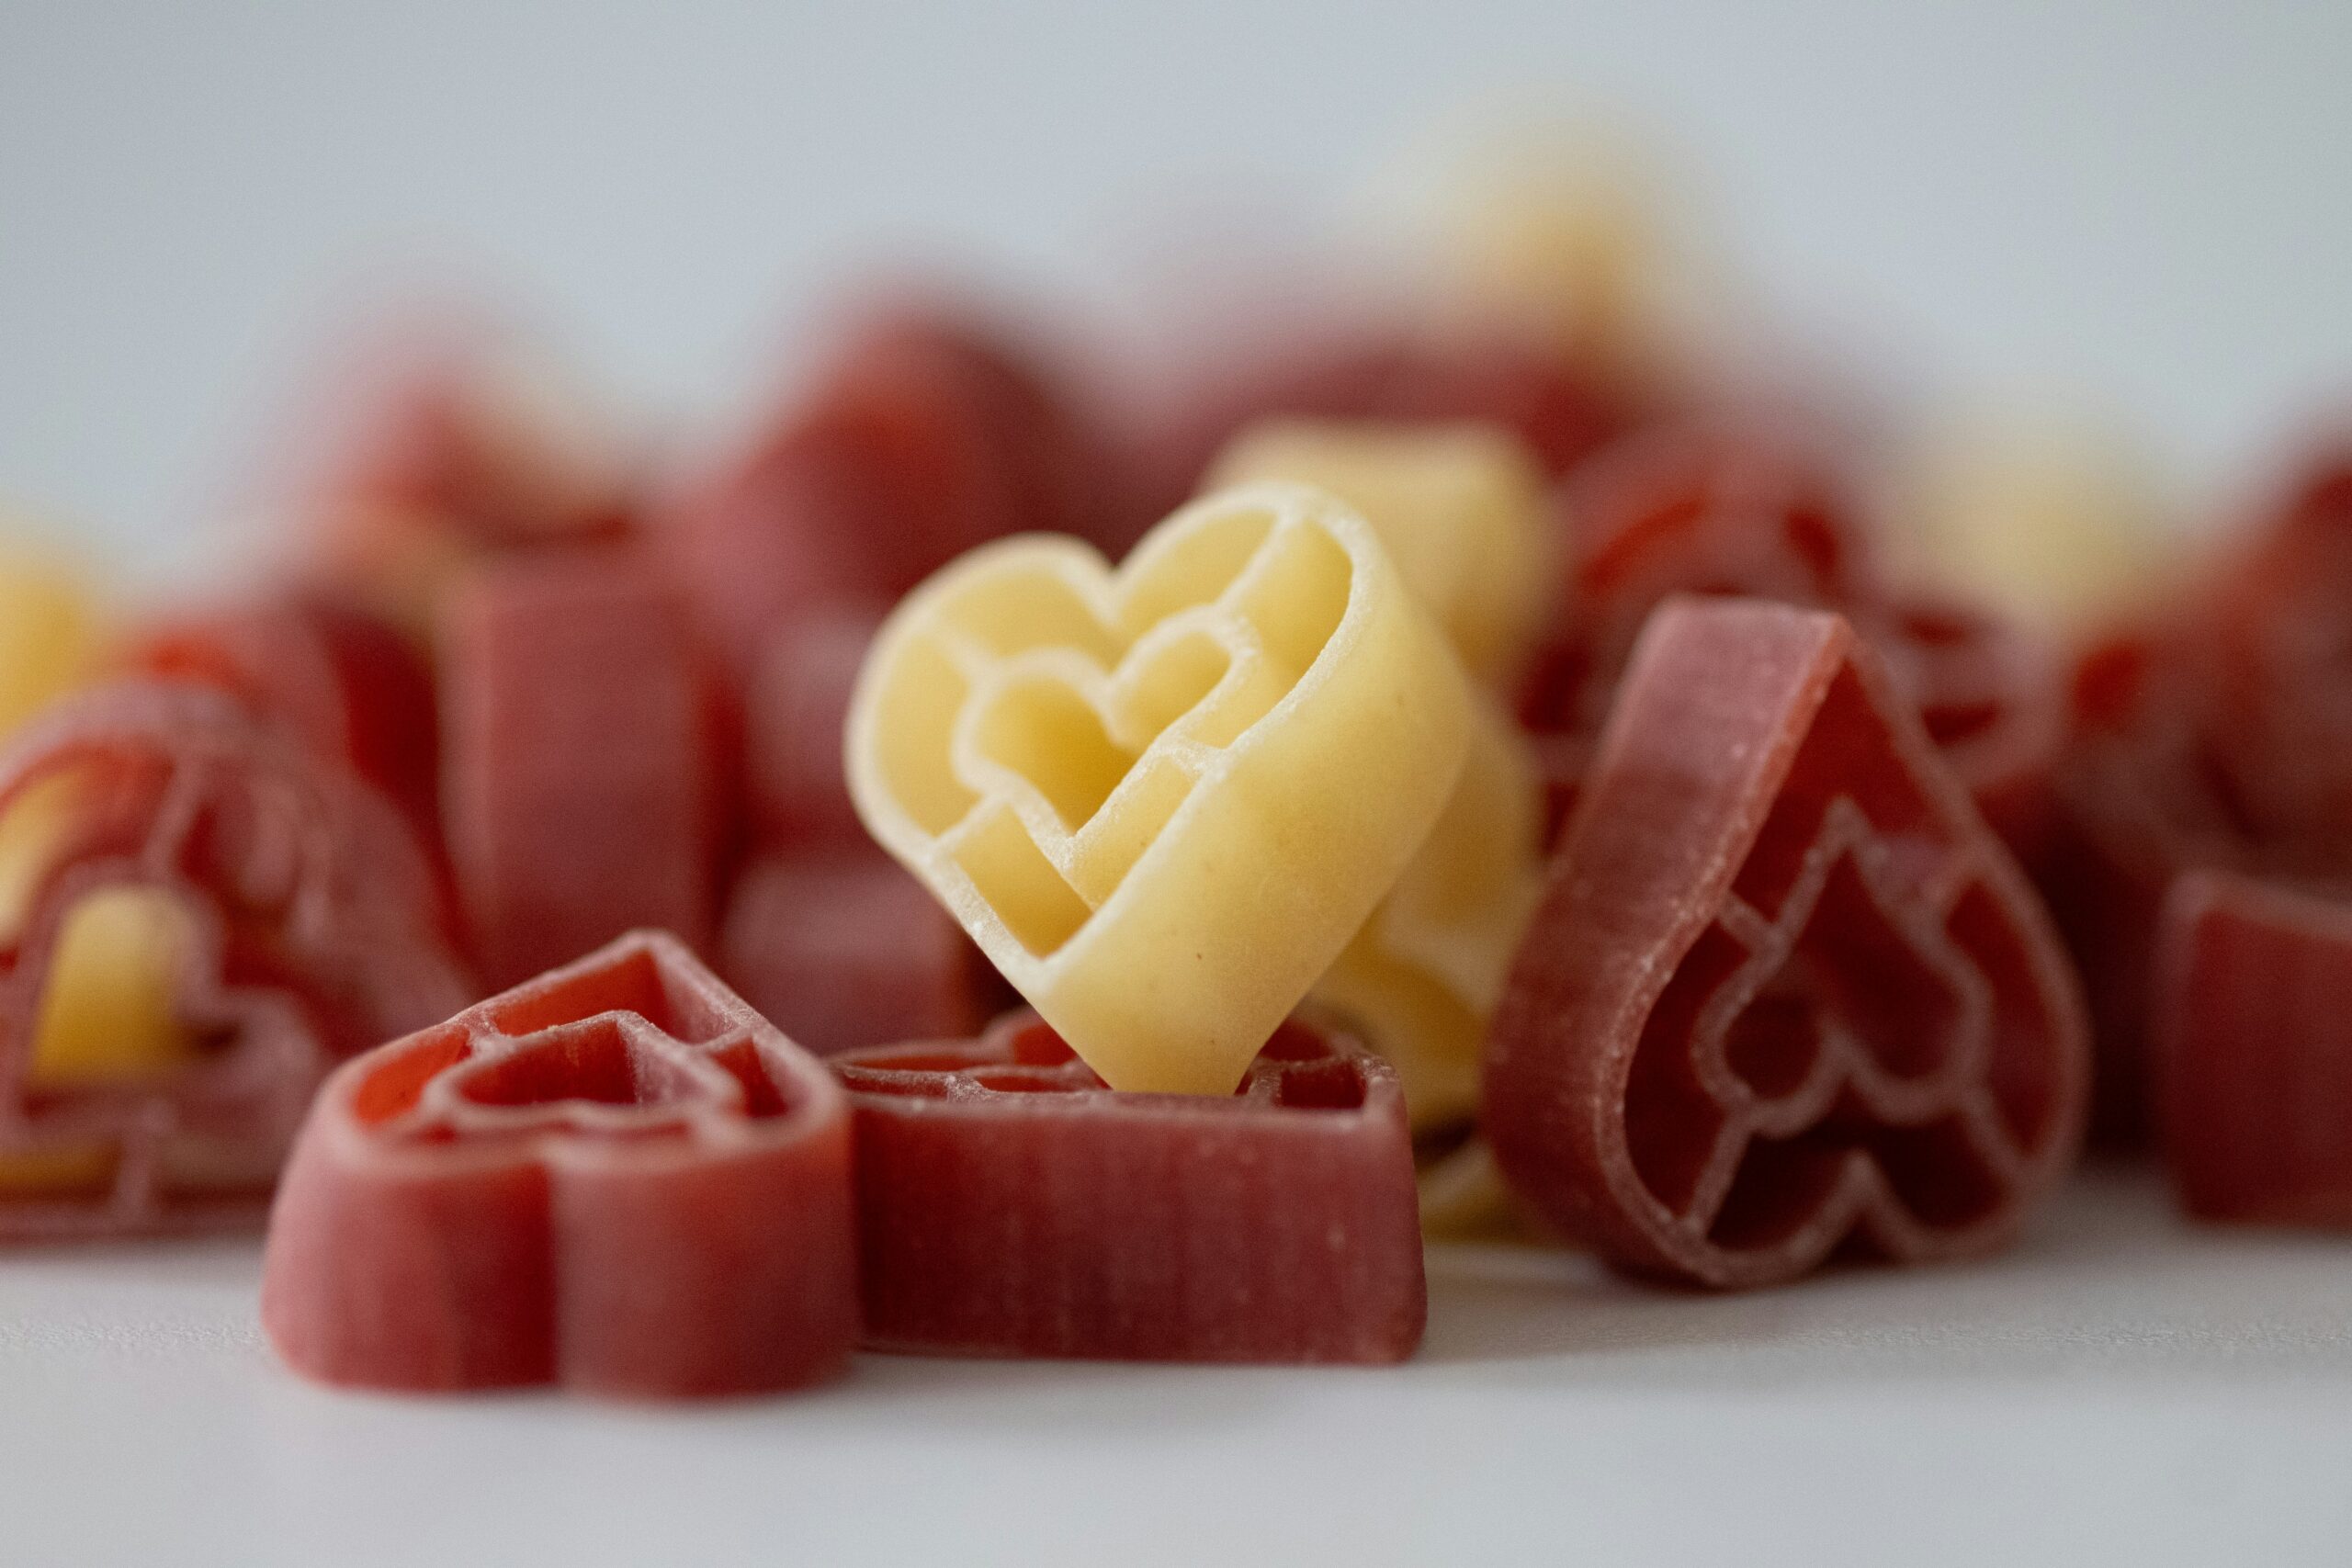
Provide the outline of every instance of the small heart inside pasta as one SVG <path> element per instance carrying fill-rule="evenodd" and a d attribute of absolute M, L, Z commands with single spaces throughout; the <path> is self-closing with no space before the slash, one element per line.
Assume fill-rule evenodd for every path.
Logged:
<path fill-rule="evenodd" d="M 1047 676 L 1016 681 L 1001 687 L 978 710 L 976 743 L 982 754 L 1037 787 L 1068 829 L 1082 828 L 1094 817 L 1137 761 L 1136 753 L 1113 740 L 1098 710 L 1075 690 Z"/>
<path fill-rule="evenodd" d="M 160 1076 L 195 1055 L 198 1036 L 177 1016 L 174 987 L 197 941 L 193 918 L 170 894 L 153 887 L 114 886 L 85 895 L 64 917 L 43 989 L 26 1084 L 36 1089 L 117 1083 Z"/>
<path fill-rule="evenodd" d="M 1972 1255 L 2002 1244 L 2071 1162 L 2081 1138 L 2089 1066 L 2082 1000 L 2044 909 L 1868 646 L 1842 618 L 1756 600 L 1671 600 L 1645 630 L 1487 1039 L 1483 1123 L 1503 1173 L 1521 1197 L 1624 1269 L 1721 1288 L 1781 1283 L 1837 1256 L 1913 1261 Z"/>
<path fill-rule="evenodd" d="M 280 1355 L 300 1372 L 330 1382 L 424 1392 L 548 1382 L 638 1398 L 737 1394 L 792 1388 L 832 1374 L 847 1355 L 858 1320 L 847 1107 L 830 1072 L 734 995 L 671 934 L 642 931 L 344 1065 L 315 1098 L 273 1213 L 262 1280 L 262 1324 Z"/>

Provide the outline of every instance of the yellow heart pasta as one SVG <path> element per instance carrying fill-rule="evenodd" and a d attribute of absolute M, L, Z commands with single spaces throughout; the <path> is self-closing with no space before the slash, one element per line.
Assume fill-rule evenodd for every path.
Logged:
<path fill-rule="evenodd" d="M 1339 955 L 1419 849 L 1453 790 L 1469 739 L 1470 685 L 1369 525 L 1336 499 L 1305 487 L 1263 485 L 1208 496 L 1159 525 L 1115 571 L 1082 542 L 1054 536 L 1020 536 L 975 550 L 921 586 L 887 621 L 862 670 L 847 725 L 846 766 L 854 804 L 870 832 L 942 898 L 1012 984 L 1114 1089 L 1229 1093 L 1268 1036 Z"/>
<path fill-rule="evenodd" d="M 1316 987 L 1312 996 L 1356 1021 L 1367 1043 L 1396 1066 L 1415 1128 L 1457 1123 L 1476 1114 L 1480 1052 L 1488 1021 L 1541 889 L 1543 811 L 1541 787 L 1525 743 L 1499 708 L 1482 697 L 1475 706 L 1471 737 L 1459 781 L 1437 823 L 1393 889 Z"/>
<path fill-rule="evenodd" d="M 76 567 L 64 556 L 16 536 L 0 537 L 0 734 L 10 730 L 85 678 L 97 646 L 99 626 L 93 592 Z"/>
<path fill-rule="evenodd" d="M 1227 446 L 1212 468 L 1211 489 L 1266 479 L 1303 483 L 1329 491 L 1358 510 L 1377 532 L 1407 581 L 1446 631 L 1469 671 L 1489 682 L 1505 682 L 1519 671 L 1557 593 L 1540 471 L 1522 446 L 1491 425 L 1275 420 L 1247 429 Z"/>
<path fill-rule="evenodd" d="M 1524 740 L 1493 701 L 1479 697 L 1463 773 L 1440 820 L 1396 886 L 1313 993 L 1353 1020 L 1373 1047 L 1396 1065 L 1415 1126 L 1427 1128 L 1467 1118 L 1476 1109 L 1478 1056 L 1485 1027 L 1540 885 L 1543 820 L 1540 784 Z M 1487 426 L 1283 420 L 1255 425 L 1230 444 L 1214 469 L 1218 480 L 1279 479 L 1317 485 L 1362 511 L 1472 671 L 1498 682 L 1518 671 L 1555 592 L 1539 470 L 1519 444 Z"/>

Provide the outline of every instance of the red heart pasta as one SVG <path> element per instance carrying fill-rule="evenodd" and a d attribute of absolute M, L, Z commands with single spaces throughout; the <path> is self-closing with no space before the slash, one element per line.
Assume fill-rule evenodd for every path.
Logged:
<path fill-rule="evenodd" d="M 2181 873 L 2199 868 L 2339 884 L 2352 870 L 2352 713 L 2339 665 L 2351 622 L 2344 609 L 2352 581 L 2352 461 L 2324 452 L 2307 472 L 2259 512 L 2239 546 L 2213 563 L 2188 605 L 2164 628 L 2118 636 L 2086 655 L 2075 674 L 2078 735 L 2058 779 L 2056 823 L 2039 875 L 2089 985 L 2100 1053 L 2097 1132 L 2115 1143 L 2135 1143 L 2146 1133 L 2154 952 L 2164 897 Z"/>
<path fill-rule="evenodd" d="M 876 847 L 856 818 L 842 773 L 842 736 L 855 677 L 878 623 L 862 612 L 821 607 L 778 625 L 768 637 L 744 700 L 744 795 L 754 852 L 732 879 L 719 929 L 716 958 L 725 977 L 753 1007 L 820 1055 L 854 1047 L 971 1034 L 1011 995 L 951 915 L 912 877 Z"/>
<path fill-rule="evenodd" d="M 1480 329 L 1450 332 L 1419 345 L 1417 355 L 1384 396 L 1377 412 L 1382 418 L 1442 422 L 1472 421 L 1495 425 L 1519 438 L 1555 479 L 1567 473 L 1627 425 L 1636 413 L 1634 391 L 1597 367 L 1514 333 Z"/>
<path fill-rule="evenodd" d="M 748 670 L 775 627 L 810 606 L 862 606 L 876 614 L 962 551 L 1017 531 L 1089 531 L 1104 483 L 1097 444 L 1047 366 L 1022 342 L 937 304 L 878 311 L 849 335 L 818 376 L 744 454 L 683 497 L 669 531 L 683 571 L 726 651 Z"/>
<path fill-rule="evenodd" d="M 20 918 L 0 963 L 0 1240 L 206 1227 L 255 1220 L 311 1095 L 333 1062 L 461 1005 L 469 986 L 441 941 L 431 871 L 396 812 L 356 778 L 217 693 L 192 686 L 129 684 L 97 689 L 59 705 L 19 733 L 0 761 L 0 813 L 28 813 L 40 831 Z M 160 900 L 187 937 L 169 959 L 170 1022 L 186 1045 L 166 1068 L 89 1081 L 45 1079 L 37 1038 L 65 931 L 78 910 L 126 892 Z"/>
<path fill-rule="evenodd" d="M 1810 605 L 1842 606 L 1879 598 L 1883 585 L 1853 505 L 1827 465 L 1794 430 L 1703 422 L 1668 426 L 1625 441 L 1582 470 L 1562 492 L 1561 506 L 1569 536 L 1571 580 L 1568 596 L 1579 612 L 1577 635 L 1590 646 L 1593 667 L 1607 676 L 1621 669 L 1651 609 L 1673 592 L 1756 596 Z"/>
<path fill-rule="evenodd" d="M 842 764 L 842 738 L 858 671 L 879 625 L 879 617 L 858 611 L 820 608 L 780 624 L 768 635 L 749 682 L 743 703 L 745 801 L 754 839 L 765 849 L 796 853 L 876 853 L 851 803 Z"/>
<path fill-rule="evenodd" d="M 546 346 L 493 321 L 458 312 L 435 312 L 383 322 L 369 340 L 347 349 L 333 376 L 311 390 L 299 420 L 282 507 L 295 529 L 307 574 L 418 635 L 430 633 L 445 592 L 473 565 L 513 553 L 612 542 L 635 531 L 640 456 L 635 439 Z"/>
<path fill-rule="evenodd" d="M 671 937 L 637 932 L 590 956 L 348 1064 L 328 1081 L 306 1123 L 272 1218 L 262 1293 L 262 1322 L 279 1355 L 299 1372 L 324 1382 L 398 1390 L 447 1391 L 554 1382 L 584 1392 L 646 1398 L 740 1394 L 803 1386 L 839 1371 L 857 1330 L 848 1119 L 842 1093 L 823 1068 L 727 990 Z"/>
<path fill-rule="evenodd" d="M 2047 650 L 2009 622 L 1955 604 L 1908 598 L 1855 616 L 1857 626 L 1884 658 L 1894 688 L 1911 702 L 1946 764 L 1966 787 L 1980 811 L 2014 852 L 2030 865 L 2038 862 L 2051 829 L 2055 773 L 2068 737 L 2065 693 Z"/>
<path fill-rule="evenodd" d="M 1938 747 L 1999 832 L 2021 854 L 2038 849 L 2051 808 L 2051 779 L 2066 735 L 2064 693 L 2048 652 L 2011 626 L 1963 606 L 1917 600 L 1896 592 L 1877 566 L 1862 514 L 1823 455 L 1796 429 L 1761 421 L 1745 426 L 1706 421 L 1671 425 L 1631 438 L 1589 465 L 1562 490 L 1561 509 L 1570 543 L 1569 624 L 1539 658 L 1521 698 L 1522 717 L 1544 744 L 1556 823 L 1580 785 L 1574 773 L 1610 706 L 1635 637 L 1655 608 L 1674 592 L 1757 597 L 1843 613 L 1886 659 L 1894 688 L 1917 708 Z"/>
<path fill-rule="evenodd" d="M 2352 436 L 2313 455 L 2286 490 L 2262 509 L 2234 556 L 2209 572 L 2206 594 L 2174 657 L 2187 666 L 2174 673 L 2189 689 L 2179 696 L 2211 744 L 2217 774 L 2251 833 L 2268 849 L 2339 856 L 2352 835 L 2352 684 L 2345 680 L 2345 648 L 2352 631 Z"/>
<path fill-rule="evenodd" d="M 977 1041 L 876 1049 L 832 1058 L 855 1107 L 865 1343 L 877 1348 L 948 1354 L 1231 1362 L 1392 1362 L 1409 1357 L 1421 1338 L 1427 1302 L 1403 1096 L 1391 1067 L 1356 1044 L 1295 1020 L 1274 1033 L 1233 1097 L 1114 1093 L 1033 1013 L 1009 1015 Z"/>
<path fill-rule="evenodd" d="M 322 752 L 346 763 L 401 807 L 431 845 L 438 845 L 438 737 L 432 674 L 417 649 L 393 627 L 355 606 L 317 596 L 283 594 L 181 615 L 145 627 L 121 658 L 128 670 L 160 678 L 192 681 L 224 690 L 264 716 L 285 725 Z"/>
<path fill-rule="evenodd" d="M 1839 1250 L 1912 1262 L 1978 1252 L 2001 1243 L 2070 1161 L 2079 1141 L 2089 1071 L 2077 987 L 2032 892 L 1888 684 L 1876 659 L 1839 617 L 1751 600 L 1682 600 L 1662 608 L 1642 637 L 1493 1027 L 1486 1066 L 1484 1127 L 1508 1179 L 1545 1217 L 1627 1269 L 1724 1288 L 1795 1279 Z"/>
<path fill-rule="evenodd" d="M 2161 914 L 2153 976 L 2156 1102 L 2165 1156 L 2184 1208 L 2200 1219 L 2352 1228 L 2352 1016 L 2344 1004 L 2352 986 L 2352 901 L 2236 873 L 2199 870 L 2177 881 Z"/>
<path fill-rule="evenodd" d="M 766 856 L 750 863 L 736 880 L 719 938 L 719 965 L 729 981 L 759 1010 L 818 1055 L 910 1040 L 958 1037 L 972 1032 L 995 1009 L 985 1002 L 1012 995 L 953 918 L 911 874 L 870 848 L 865 854 L 831 857 Z"/>
<path fill-rule="evenodd" d="M 481 573 L 454 601 L 444 646 L 445 820 L 448 848 L 479 964 L 492 984 L 511 984 L 642 925 L 670 930 L 697 948 L 708 941 L 716 914 L 715 879 L 724 817 L 718 692 L 694 642 L 684 600 L 638 551 L 619 549 L 513 560 Z"/>

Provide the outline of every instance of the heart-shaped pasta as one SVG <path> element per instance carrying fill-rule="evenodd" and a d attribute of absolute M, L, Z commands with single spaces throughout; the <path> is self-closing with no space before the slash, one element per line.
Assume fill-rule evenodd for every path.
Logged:
<path fill-rule="evenodd" d="M 1476 1116 L 1480 1051 L 1515 953 L 1542 890 L 1542 799 L 1532 762 L 1508 716 L 1483 696 L 1475 706 L 1471 736 L 1459 780 L 1440 818 L 1391 892 L 1318 983 L 1311 998 L 1350 1020 L 1365 1043 L 1396 1066 L 1417 1132 L 1463 1123 Z"/>
<path fill-rule="evenodd" d="M 443 942 L 429 868 L 395 810 L 355 776 L 222 695 L 186 684 L 127 682 L 89 690 L 54 706 L 10 739 L 0 770 L 0 872 L 10 930 L 0 937 L 0 1242 L 230 1227 L 254 1222 L 319 1080 L 335 1061 L 458 1006 L 469 986 Z"/>
<path fill-rule="evenodd" d="M 837 1373 L 855 1336 L 857 1319 L 849 1109 L 831 1073 L 732 993 L 671 934 L 642 931 L 347 1063 L 323 1084 L 305 1121 L 272 1215 L 260 1297 L 264 1329 L 290 1368 L 326 1383 L 429 1393 L 553 1382 L 592 1393 L 648 1399 L 741 1394 L 797 1388 Z"/>
<path fill-rule="evenodd" d="M 2080 987 L 2041 904 L 1863 637 L 1839 616 L 1758 600 L 1678 597 L 1656 612 L 1641 637 L 1488 1035 L 1482 1082 L 1484 1131 L 1512 1189 L 1552 1224 L 1631 1271 L 1724 1289 L 1784 1283 L 1838 1254 L 1912 1263 L 1976 1255 L 2004 1243 L 2071 1166 L 2082 1140 L 2091 1067 Z"/>
<path fill-rule="evenodd" d="M 1162 522 L 1114 572 L 1092 548 L 1068 537 L 1020 536 L 973 552 L 924 583 L 888 620 L 864 667 L 847 726 L 847 773 L 866 828 L 950 908 L 1004 975 L 1110 1086 L 1124 1090 L 1229 1093 L 1270 1034 L 1348 943 L 1430 832 L 1463 764 L 1468 729 L 1469 687 L 1441 632 L 1410 594 L 1368 525 L 1335 499 L 1306 488 L 1268 485 L 1212 495 Z"/>
<path fill-rule="evenodd" d="M 1331 491 L 1361 512 L 1375 529 L 1409 583 L 1449 635 L 1466 669 L 1501 689 L 1511 686 L 1555 604 L 1556 579 L 1551 547 L 1555 530 L 1545 512 L 1543 475 L 1521 445 L 1489 423 L 1275 419 L 1249 427 L 1224 450 L 1211 471 L 1214 487 L 1277 479 Z"/>

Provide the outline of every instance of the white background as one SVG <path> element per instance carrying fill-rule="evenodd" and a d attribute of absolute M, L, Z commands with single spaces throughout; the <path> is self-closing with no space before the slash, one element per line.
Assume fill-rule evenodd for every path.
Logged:
<path fill-rule="evenodd" d="M 628 395 L 673 423 L 723 416 L 767 379 L 796 310 L 859 259 L 969 256 L 1053 284 L 1097 285 L 1220 191 L 1312 212 L 1354 186 L 1431 118 L 1486 100 L 1630 115 L 1679 145 L 1763 298 L 1940 403 L 2089 407 L 2144 441 L 2165 473 L 2199 490 L 2224 485 L 2352 374 L 2352 6 L 1519 3 L 1039 2 L 961 10 L 870 4 L 140 5 L 0 0 L 0 491 L 154 581 L 223 570 L 236 499 L 299 373 L 347 310 L 390 287 L 453 278 L 533 309 Z M 443 1406 L 320 1394 L 272 1368 L 252 1322 L 253 1248 L 236 1244 L 0 1258 L 0 1562 L 2340 1562 L 2352 1559 L 2352 1247 L 2183 1231 L 2150 1187 L 2102 1179 L 2071 1195 L 2012 1259 L 1978 1270 L 1846 1278 L 1741 1301 L 1655 1295 L 1606 1283 L 1576 1259 L 1476 1251 L 1438 1256 L 1429 1355 L 1387 1374 L 982 1366 L 866 1359 L 848 1384 L 812 1399 L 687 1416 L 590 1411 L 548 1397 Z"/>
<path fill-rule="evenodd" d="M 2229 479 L 2351 376 L 2352 5 L 2221 0 L 2200 5 L 1557 0 L 1016 1 L 973 7 L 836 0 L 413 0 L 381 6 L 0 0 L 0 491 L 157 566 L 208 565 L 267 432 L 337 321 L 386 289 L 456 281 L 532 310 L 625 393 L 667 417 L 729 411 L 767 380 L 794 312 L 862 261 L 967 257 L 1046 283 L 1132 273 L 1148 246 L 1249 247 L 1250 237 L 1166 229 L 1233 191 L 1307 212 L 1335 201 L 1444 116 L 1543 109 L 1623 118 L 1679 152 L 1726 246 L 1781 312 L 1869 347 L 1905 380 L 1957 405 L 2018 398 L 2089 407 L 2144 441 L 2167 473 L 2199 488 Z"/>

